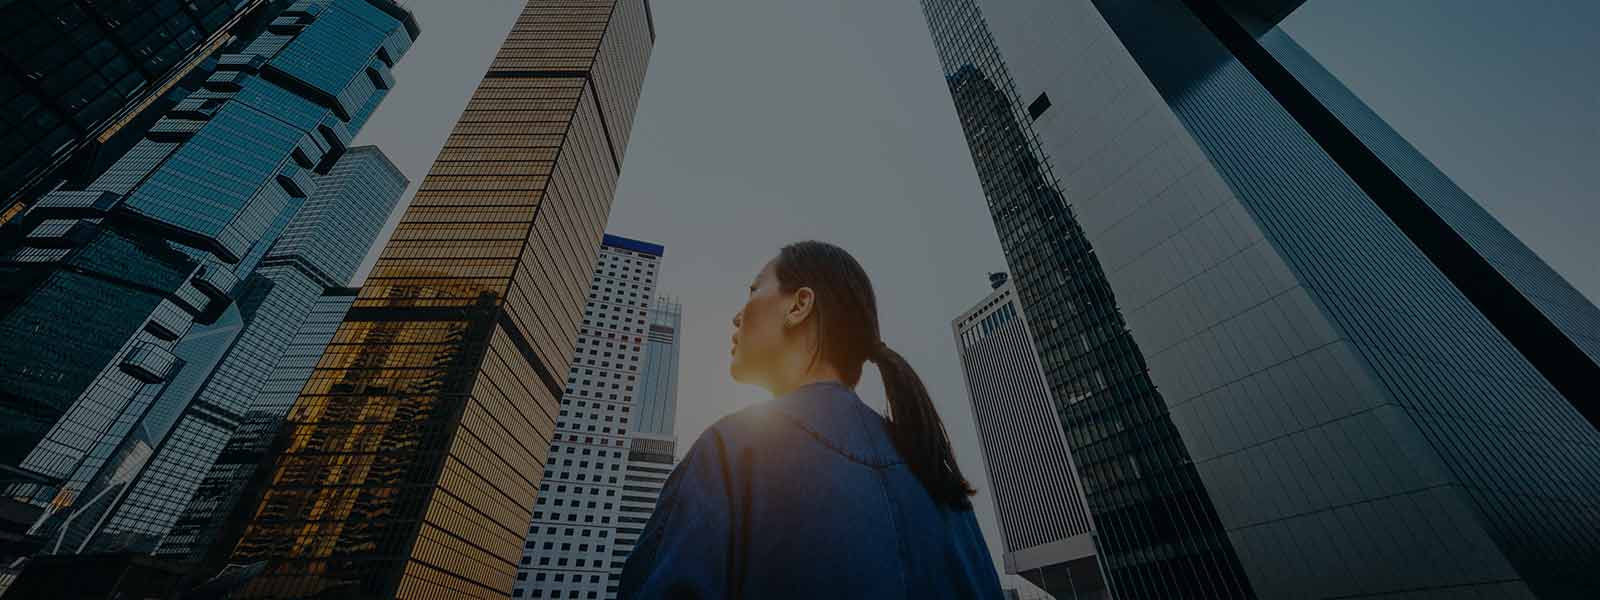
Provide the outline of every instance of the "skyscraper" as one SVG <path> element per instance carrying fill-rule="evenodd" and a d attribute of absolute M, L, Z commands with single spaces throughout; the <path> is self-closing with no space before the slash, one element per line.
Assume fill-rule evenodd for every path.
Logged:
<path fill-rule="evenodd" d="M 613 561 L 622 498 L 628 496 L 625 485 L 629 432 L 639 413 L 639 400 L 646 396 L 641 373 L 649 373 L 647 344 L 655 310 L 649 306 L 664 247 L 607 233 L 600 249 L 572 360 L 545 471 L 533 509 L 511 597 L 550 598 L 592 594 L 599 599 L 615 598 L 615 585 L 608 576 L 614 566 L 620 574 L 621 559 Z"/>
<path fill-rule="evenodd" d="M 351 279 L 409 182 L 377 147 L 352 147 L 325 176 L 318 177 L 317 188 L 247 282 L 238 305 L 245 325 L 237 340 L 199 388 L 185 396 L 163 399 L 183 407 L 182 415 L 148 461 L 112 464 L 102 468 L 139 473 L 109 509 L 94 507 L 89 518 L 63 510 L 57 514 L 79 522 L 72 532 L 60 527 L 55 536 L 72 540 L 71 546 L 54 548 L 58 552 L 155 551 L 229 440 L 250 415 L 259 420 L 266 417 L 254 403 L 327 287 L 342 286 Z M 280 421 L 287 410 L 275 411 L 269 420 Z M 222 469 L 237 470 L 237 465 L 224 465 Z"/>
<path fill-rule="evenodd" d="M 267 469 L 259 468 L 279 441 L 280 427 L 293 402 L 312 374 L 315 367 L 343 320 L 358 291 L 354 288 L 327 288 L 310 310 L 238 426 L 160 543 L 155 555 L 196 564 L 203 575 L 216 574 L 238 536 L 242 521 L 249 516 L 239 514 L 253 507 L 252 501 L 263 484 Z"/>
<path fill-rule="evenodd" d="M 101 143 L 157 99 L 231 37 L 231 29 L 242 16 L 264 7 L 264 0 L 196 0 L 189 2 L 83 2 L 24 0 L 0 4 L 0 97 L 7 110 L 0 113 L 0 224 L 27 208 L 16 195 L 35 183 L 83 147 Z"/>
<path fill-rule="evenodd" d="M 1007 2 L 924 0 L 923 7 L 1084 487 L 1112 589 L 1122 598 L 1282 598 L 1453 595 L 1584 598 L 1600 592 L 1600 502 L 1600 435 L 1595 428 L 1599 313 L 1275 26 L 1300 3 L 1187 0 Z"/>
<path fill-rule="evenodd" d="M 289 444 L 275 460 L 271 481 L 232 554 L 232 563 L 267 562 L 267 571 L 241 592 L 242 597 L 307 595 L 334 588 L 359 597 L 504 597 L 509 595 L 551 438 L 588 287 L 584 277 L 595 263 L 654 35 L 645 0 L 530 0 L 479 85 L 284 425 Z M 634 307 L 648 308 L 646 295 Z"/>
<path fill-rule="evenodd" d="M 670 431 L 666 433 L 637 432 L 629 434 L 627 455 L 623 473 L 622 487 L 607 579 L 608 598 L 615 598 L 615 591 L 620 582 L 622 570 L 655 510 L 666 481 L 676 465 L 676 438 Z"/>
<path fill-rule="evenodd" d="M 992 293 L 951 322 L 959 356 L 1005 548 L 1003 562 L 1007 573 L 1021 575 L 1059 600 L 1108 598 L 1095 556 L 1093 528 L 1074 465 L 1034 347 L 1032 337 L 1012 287 L 1003 272 L 991 275 Z"/>
<path fill-rule="evenodd" d="M 82 484 L 123 440 L 182 365 L 173 348 L 194 323 L 208 323 L 229 306 L 313 189 L 313 173 L 324 173 L 344 151 L 354 128 L 359 128 L 393 83 L 389 70 L 418 32 L 410 15 L 390 0 L 306 0 L 288 8 L 241 53 L 223 55 L 203 88 L 188 96 L 152 127 L 145 138 L 84 190 L 53 190 L 8 225 L 23 233 L 0 252 L 0 395 L 0 414 L 8 425 L 0 437 L 0 455 L 11 499 L 57 511 L 73 505 Z"/>
<path fill-rule="evenodd" d="M 682 305 L 670 297 L 657 297 L 651 308 L 640 385 L 634 402 L 635 408 L 628 435 L 628 451 L 624 465 L 607 579 L 607 598 L 613 597 L 626 562 L 655 509 L 666 480 L 676 465 L 676 442 L 675 431 L 679 354 Z"/>

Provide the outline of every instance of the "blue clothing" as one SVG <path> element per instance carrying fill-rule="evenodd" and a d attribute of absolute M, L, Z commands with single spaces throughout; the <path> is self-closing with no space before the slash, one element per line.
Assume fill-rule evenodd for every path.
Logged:
<path fill-rule="evenodd" d="M 784 396 L 725 417 L 702 434 L 666 482 L 660 500 L 622 572 L 618 598 L 626 600 L 749 598 L 753 599 L 828 598 L 999 600 L 1002 596 L 998 576 L 972 510 L 937 504 L 904 462 L 888 436 L 886 419 L 861 402 L 852 389 L 834 381 L 806 385 Z"/>

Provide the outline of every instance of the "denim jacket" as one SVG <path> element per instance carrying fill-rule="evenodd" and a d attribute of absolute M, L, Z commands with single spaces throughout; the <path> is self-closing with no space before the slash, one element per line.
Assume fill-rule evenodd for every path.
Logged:
<path fill-rule="evenodd" d="M 755 599 L 828 598 L 1000 600 L 1002 594 L 992 559 L 971 509 L 958 509 L 936 503 L 904 462 L 888 437 L 885 419 L 861 402 L 853 390 L 835 381 L 806 385 L 784 396 L 725 417 L 703 433 L 667 480 L 656 509 L 622 571 L 618 598 L 625 600 L 746 598 Z"/>

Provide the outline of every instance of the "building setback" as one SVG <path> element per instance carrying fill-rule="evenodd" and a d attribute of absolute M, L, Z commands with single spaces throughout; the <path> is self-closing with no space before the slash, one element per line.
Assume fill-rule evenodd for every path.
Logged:
<path fill-rule="evenodd" d="M 1600 369 L 1595 362 L 1600 313 L 1275 26 L 1299 1 L 1062 0 L 982 3 L 971 0 L 924 0 L 923 7 L 1084 488 L 1110 586 L 1119 598 L 1333 598 L 1451 596 L 1581 598 L 1600 596 L 1600 470 Z"/>
<path fill-rule="evenodd" d="M 584 276 L 594 266 L 654 35 L 644 0 L 530 0 L 472 97 L 283 426 L 290 443 L 274 460 L 272 477 L 228 562 L 265 562 L 266 569 L 235 597 L 274 597 L 332 593 L 388 598 L 504 598 L 510 593 L 552 436 L 589 283 Z"/>
<path fill-rule="evenodd" d="M 620 571 L 621 560 L 613 560 L 629 455 L 628 433 L 639 413 L 637 400 L 645 395 L 640 374 L 650 369 L 646 346 L 654 311 L 650 305 L 664 247 L 608 234 L 601 245 L 569 370 L 549 457 L 528 528 L 512 598 L 556 598 L 578 593 L 580 597 L 615 598 L 615 585 L 607 576 L 614 566 Z"/>
<path fill-rule="evenodd" d="M 10 427 L 0 435 L 0 465 L 6 477 L 6 499 L 46 510 L 34 529 L 48 535 L 60 528 L 85 488 L 184 365 L 174 351 L 193 324 L 213 323 L 245 290 L 247 280 L 314 189 L 314 175 L 327 172 L 393 82 L 389 70 L 418 32 L 409 14 L 388 0 L 322 0 L 296 3 L 239 53 L 224 54 L 202 88 L 175 105 L 132 149 L 84 189 L 51 191 L 10 223 L 0 249 L 0 345 L 0 412 Z"/>
<path fill-rule="evenodd" d="M 1012 286 L 1004 273 L 991 274 L 992 293 L 951 322 L 988 477 L 1004 545 L 1003 563 L 1007 573 L 1021 575 L 1059 600 L 1108 598 L 1095 556 L 1093 527 L 1067 444 L 1024 317 Z"/>

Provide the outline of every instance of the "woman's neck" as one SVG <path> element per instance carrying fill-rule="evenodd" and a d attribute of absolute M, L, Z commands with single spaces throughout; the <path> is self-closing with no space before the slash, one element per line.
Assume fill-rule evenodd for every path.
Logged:
<path fill-rule="evenodd" d="M 806 385 L 825 382 L 832 382 L 844 385 L 842 378 L 836 369 L 828 365 L 819 364 L 817 367 L 788 380 L 777 384 L 769 388 L 774 397 L 783 397 Z"/>

